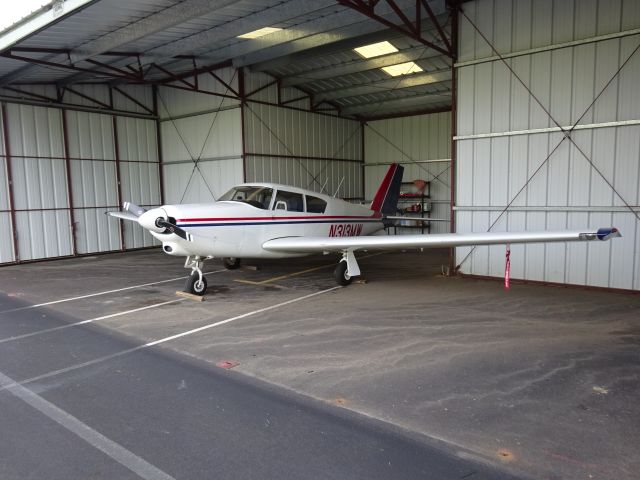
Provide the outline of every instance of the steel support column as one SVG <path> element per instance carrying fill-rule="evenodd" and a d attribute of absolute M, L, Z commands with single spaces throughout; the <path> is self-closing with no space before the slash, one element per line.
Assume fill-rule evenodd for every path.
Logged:
<path fill-rule="evenodd" d="M 247 165 L 246 138 L 245 115 L 246 101 L 245 80 L 245 76 L 243 67 L 238 67 L 238 85 L 239 95 L 241 102 L 240 110 L 241 118 L 241 153 L 243 168 L 243 182 L 247 182 Z"/>
<path fill-rule="evenodd" d="M 455 234 L 456 230 L 455 216 L 456 184 L 456 168 L 457 164 L 456 159 L 457 147 L 455 138 L 457 133 L 457 81 L 456 68 L 455 64 L 457 60 L 458 50 L 459 0 L 452 0 L 451 5 L 451 53 L 452 57 L 451 74 L 451 137 L 450 156 L 451 160 L 450 167 L 450 232 Z M 455 274 L 456 264 L 456 248 L 450 248 L 449 275 Z"/>
<path fill-rule="evenodd" d="M 20 259 L 16 218 L 14 194 L 13 185 L 11 147 L 10 149 L 8 123 L 6 109 L 6 104 L 2 103 L 0 106 L 1 110 L 2 124 L 6 167 L 8 188 L 9 204 L 13 241 L 13 247 L 14 261 L 19 263 Z"/>
<path fill-rule="evenodd" d="M 365 193 L 366 185 L 365 170 L 364 168 L 366 163 L 365 150 L 365 136 L 366 122 L 361 120 L 360 125 L 361 133 L 360 131 L 361 139 L 361 160 L 362 164 L 361 179 L 361 195 L 362 199 L 366 201 L 366 191 Z"/>
<path fill-rule="evenodd" d="M 64 154 L 65 160 L 65 171 L 67 186 L 67 197 L 69 209 L 69 216 L 71 232 L 72 252 L 74 256 L 78 255 L 76 238 L 77 232 L 77 224 L 75 218 L 73 195 L 71 179 L 70 151 L 69 147 L 67 117 L 66 109 L 63 108 L 61 112 Z"/>
<path fill-rule="evenodd" d="M 160 204 L 164 205 L 165 201 L 165 194 L 163 164 L 163 151 L 162 146 L 161 125 L 158 101 L 158 86 L 154 85 L 152 89 L 153 95 L 153 110 L 155 117 L 156 136 L 159 182 L 160 200 Z"/>
<path fill-rule="evenodd" d="M 115 170 L 117 204 L 121 207 L 123 203 L 122 200 L 121 181 L 119 141 L 117 122 L 117 118 L 114 114 L 112 117 L 112 128 L 114 144 Z M 125 250 L 124 222 L 119 220 L 119 234 L 121 249 L 120 247 L 121 252 Z"/>

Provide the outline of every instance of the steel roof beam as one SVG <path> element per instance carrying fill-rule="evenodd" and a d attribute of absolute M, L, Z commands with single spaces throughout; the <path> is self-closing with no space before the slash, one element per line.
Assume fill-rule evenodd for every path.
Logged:
<path fill-rule="evenodd" d="M 69 58 L 74 64 L 91 57 L 99 55 L 142 38 L 195 18 L 236 3 L 237 0 L 186 0 L 182 2 L 123 27 L 113 32 L 86 43 L 81 48 L 69 52 Z M 0 80 L 0 84 L 8 84 L 26 76 L 38 67 L 34 65 L 29 65 L 7 75 Z M 66 4 L 70 2 L 84 5 L 97 0 L 67 0 Z M 0 50 L 3 50 L 2 36 L 0 38 Z M 44 61 L 51 61 L 56 57 L 49 57 Z"/>
<path fill-rule="evenodd" d="M 376 115 L 385 110 L 396 109 L 418 106 L 424 106 L 435 103 L 451 102 L 451 94 L 427 94 L 407 97 L 396 99 L 380 101 L 369 101 L 365 103 L 341 107 L 344 115 L 355 115 L 368 116 L 365 114 Z"/>
<path fill-rule="evenodd" d="M 134 81 L 139 81 L 140 79 L 131 74 L 132 75 L 123 75 L 97 70 L 93 70 L 63 63 L 54 62 L 44 59 L 37 59 L 15 55 L 9 53 L 0 54 L 3 57 L 25 62 L 32 65 L 28 65 L 29 68 L 35 68 L 35 66 L 42 66 L 70 70 L 70 71 L 90 73 L 94 75 L 105 75 L 111 78 L 122 78 Z M 4 81 L 6 77 L 3 77 L 0 81 L 0 85 L 5 85 Z M 26 67 L 24 67 L 19 70 L 22 70 Z"/>
<path fill-rule="evenodd" d="M 360 59 L 333 66 L 311 70 L 283 77 L 283 86 L 294 86 L 337 77 L 381 68 L 411 61 L 417 61 L 442 56 L 439 54 L 428 54 L 429 50 L 425 51 L 425 46 L 421 46 L 398 52 L 369 59 Z"/>
<path fill-rule="evenodd" d="M 192 52 L 198 49 L 206 48 L 226 40 L 232 39 L 241 34 L 266 26 L 272 26 L 299 16 L 321 10 L 328 7 L 335 6 L 335 0 L 291 0 L 286 3 L 254 13 L 171 43 L 157 47 L 146 52 L 142 58 L 156 62 L 165 61 L 185 52 Z M 249 41 L 260 41 L 268 36 Z M 211 55 L 204 55 L 203 60 Z"/>
<path fill-rule="evenodd" d="M 303 62 L 307 60 L 334 54 L 355 48 L 366 44 L 375 43 L 383 41 L 391 41 L 399 36 L 398 35 L 385 29 L 376 31 L 372 33 L 335 42 L 327 45 L 323 45 L 299 52 L 297 52 L 262 62 L 255 63 L 247 68 L 251 71 L 269 72 L 270 71 L 288 67 L 299 62 Z"/>
<path fill-rule="evenodd" d="M 292 0 L 287 3 L 263 10 L 229 22 L 165 45 L 151 49 L 139 55 L 140 62 L 146 64 L 166 65 L 177 59 L 184 53 L 218 44 L 226 40 L 233 39 L 238 35 L 266 25 L 274 25 L 298 16 L 326 8 L 332 5 L 335 11 L 335 0 Z M 76 82 L 86 78 L 85 74 L 75 74 L 58 81 L 63 84 Z M 199 61 L 212 63 L 221 60 L 221 56 L 202 55 L 197 57 Z"/>
<path fill-rule="evenodd" d="M 26 18 L 20 21 L 0 34 L 0 52 L 3 52 L 12 46 L 45 28 L 64 19 L 80 10 L 86 8 L 99 0 L 67 0 L 60 6 L 56 5 L 52 2 Z"/>
<path fill-rule="evenodd" d="M 185 0 L 117 30 L 85 44 L 79 49 L 74 50 L 71 55 L 71 61 L 76 62 L 112 50 L 147 36 L 207 14 L 224 8 L 237 2 L 237 0 Z"/>
<path fill-rule="evenodd" d="M 426 72 L 413 74 L 400 77 L 392 77 L 377 81 L 353 86 L 320 92 L 314 92 L 314 98 L 318 101 L 332 100 L 386 91 L 403 89 L 450 81 L 451 77 L 451 70 L 447 69 L 431 72 Z"/>
<path fill-rule="evenodd" d="M 352 9 L 372 19 L 389 28 L 396 30 L 413 39 L 437 51 L 446 56 L 451 57 L 451 51 L 436 44 L 421 35 L 420 15 L 417 15 L 415 24 L 403 13 L 401 8 L 397 5 L 396 0 L 386 0 L 386 5 L 390 6 L 403 23 L 403 25 L 399 25 L 382 15 L 380 10 L 384 9 L 382 4 L 376 11 L 377 4 L 366 3 L 361 0 L 335 0 L 340 4 Z M 415 0 L 415 8 L 416 12 L 420 13 L 421 0 Z M 431 15 L 433 13 L 430 8 Z"/>
<path fill-rule="evenodd" d="M 427 108 L 415 110 L 388 113 L 386 114 L 379 112 L 374 116 L 358 116 L 363 121 L 368 122 L 378 120 L 397 118 L 404 118 L 410 116 L 422 115 L 438 113 L 451 112 L 451 105 L 446 107 Z M 442 161 L 448 161 L 447 159 Z"/>
<path fill-rule="evenodd" d="M 356 12 L 347 12 L 324 17 L 310 23 L 306 29 L 301 28 L 281 31 L 264 37 L 265 41 L 260 45 L 253 44 L 240 45 L 236 48 L 228 49 L 221 49 L 220 54 L 233 59 L 234 66 L 243 67 L 314 48 L 386 29 L 381 24 L 367 20 L 363 21 L 361 16 Z M 392 15 L 393 11 L 389 7 L 380 14 L 387 15 Z"/>

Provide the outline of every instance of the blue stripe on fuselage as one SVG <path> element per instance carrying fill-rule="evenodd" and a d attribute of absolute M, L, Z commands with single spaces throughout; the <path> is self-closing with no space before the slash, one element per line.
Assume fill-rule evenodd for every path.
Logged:
<path fill-rule="evenodd" d="M 329 223 L 334 224 L 357 223 L 381 223 L 381 219 L 364 220 L 366 219 L 354 220 L 334 220 L 321 220 L 299 221 L 273 221 L 251 222 L 221 223 L 182 223 L 178 222 L 177 225 L 181 227 L 198 227 L 237 226 L 262 225 L 282 225 L 287 224 L 291 225 L 304 224 L 318 224 Z"/>

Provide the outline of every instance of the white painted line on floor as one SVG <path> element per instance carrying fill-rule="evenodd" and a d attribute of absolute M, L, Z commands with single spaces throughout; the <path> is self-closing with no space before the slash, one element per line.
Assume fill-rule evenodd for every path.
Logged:
<path fill-rule="evenodd" d="M 173 300 L 164 302 L 116 313 L 68 324 L 41 330 L 25 334 L 0 339 L 0 344 L 21 339 L 65 329 L 77 326 L 91 323 L 116 317 L 167 305 L 183 301 L 184 299 Z"/>
<path fill-rule="evenodd" d="M 0 311 L 1 314 L 36 308 L 46 306 L 67 302 L 113 293 L 155 285 L 166 283 L 188 278 L 188 276 L 179 277 L 153 282 L 116 289 L 69 298 L 51 301 L 17 308 L 8 310 Z M 209 272 L 205 272 L 204 275 L 208 275 L 228 271 L 225 269 L 218 270 Z"/>
<path fill-rule="evenodd" d="M 337 286 L 331 288 L 310 294 L 274 305 L 243 314 L 224 320 L 200 327 L 178 334 L 171 336 L 145 344 L 144 346 L 147 347 L 158 345 L 179 338 L 183 337 L 218 326 L 222 325 L 244 318 L 275 309 L 284 306 L 302 301 L 319 295 L 333 291 L 342 287 Z"/>
<path fill-rule="evenodd" d="M 63 368 L 23 380 L 17 383 L 4 386 L 0 386 L 0 391 L 11 387 L 15 385 L 23 385 L 46 379 L 57 375 L 62 374 L 109 360 L 115 358 L 141 350 L 208 329 L 261 313 L 272 310 L 295 303 L 339 289 L 344 287 L 337 286 L 317 292 L 266 307 L 210 324 L 161 339 L 98 358 L 82 363 Z"/>
<path fill-rule="evenodd" d="M 111 440 L 78 419 L 35 393 L 19 384 L 9 377 L 0 372 L 0 387 L 7 390 L 12 394 L 60 425 L 112 459 L 142 478 L 149 480 L 175 480 L 173 477 L 136 455 L 119 444 Z"/>

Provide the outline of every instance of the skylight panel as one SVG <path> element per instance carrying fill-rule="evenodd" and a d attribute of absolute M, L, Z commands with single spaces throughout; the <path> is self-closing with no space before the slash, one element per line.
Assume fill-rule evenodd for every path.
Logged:
<path fill-rule="evenodd" d="M 393 53 L 399 50 L 388 41 L 384 41 L 380 42 L 362 46 L 354 49 L 358 54 L 364 58 L 371 58 L 387 54 Z"/>
<path fill-rule="evenodd" d="M 424 70 L 414 62 L 407 62 L 399 64 L 380 68 L 388 74 L 395 77 L 396 76 L 405 75 L 420 72 Z"/>
<path fill-rule="evenodd" d="M 249 39 L 254 39 L 260 37 L 282 30 L 282 28 L 270 27 L 265 27 L 258 29 L 238 36 L 238 38 Z"/>

